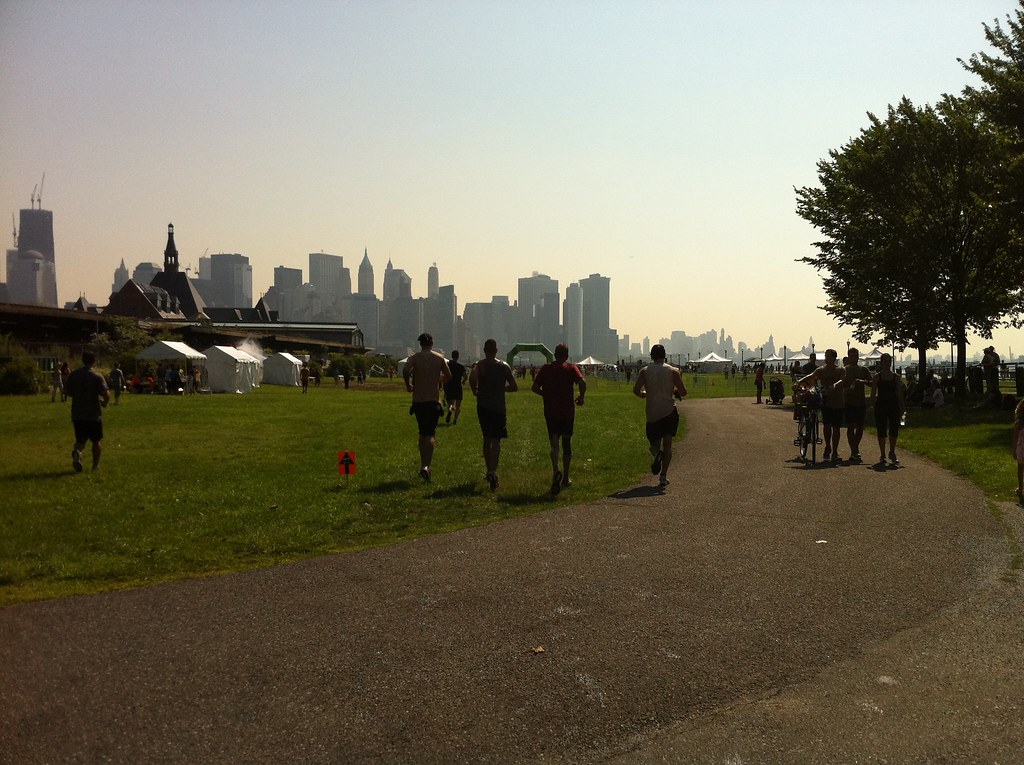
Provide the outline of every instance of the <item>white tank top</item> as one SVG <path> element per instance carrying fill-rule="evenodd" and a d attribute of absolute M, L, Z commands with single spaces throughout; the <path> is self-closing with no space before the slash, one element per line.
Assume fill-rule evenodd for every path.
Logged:
<path fill-rule="evenodd" d="M 671 414 L 675 409 L 673 373 L 678 370 L 666 363 L 652 363 L 645 368 L 646 418 L 648 422 L 655 422 Z"/>

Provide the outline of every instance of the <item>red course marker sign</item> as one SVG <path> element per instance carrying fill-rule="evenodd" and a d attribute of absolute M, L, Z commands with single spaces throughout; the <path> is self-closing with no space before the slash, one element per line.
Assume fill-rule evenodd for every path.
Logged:
<path fill-rule="evenodd" d="M 355 453 L 351 451 L 340 451 L 338 454 L 338 464 L 339 474 L 344 475 L 352 475 L 357 472 L 356 459 Z"/>

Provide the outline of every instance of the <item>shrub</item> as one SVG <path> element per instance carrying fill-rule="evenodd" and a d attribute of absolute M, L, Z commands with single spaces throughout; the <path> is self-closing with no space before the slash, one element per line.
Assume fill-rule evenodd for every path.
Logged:
<path fill-rule="evenodd" d="M 0 364 L 0 395 L 34 395 L 45 388 L 39 368 L 33 359 L 26 357 L 16 357 Z"/>

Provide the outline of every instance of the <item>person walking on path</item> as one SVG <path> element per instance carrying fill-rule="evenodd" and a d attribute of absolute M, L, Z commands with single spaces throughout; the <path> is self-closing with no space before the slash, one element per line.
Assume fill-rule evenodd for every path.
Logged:
<path fill-rule="evenodd" d="M 127 386 L 127 382 L 124 374 L 120 367 L 119 363 L 115 362 L 110 374 L 110 386 L 114 392 L 114 401 L 115 405 L 119 405 L 119 400 L 123 391 Z"/>
<path fill-rule="evenodd" d="M 664 487 L 670 484 L 667 475 L 672 456 L 672 440 L 678 431 L 679 415 L 674 402 L 685 396 L 687 392 L 678 369 L 666 363 L 666 352 L 663 345 L 657 344 L 651 348 L 652 363 L 641 368 L 633 388 L 633 394 L 645 400 L 646 434 L 653 461 L 651 467 L 652 474 L 659 475 L 659 486 Z"/>
<path fill-rule="evenodd" d="M 568 361 L 569 350 L 565 342 L 555 346 L 554 360 L 542 366 L 535 376 L 531 391 L 543 397 L 544 413 L 550 444 L 550 454 L 553 472 L 551 495 L 557 495 L 561 488 L 571 486 L 570 469 L 572 455 L 571 440 L 574 430 L 575 407 L 583 406 L 587 387 L 585 379 L 577 366 Z M 579 394 L 574 398 L 574 386 L 579 387 Z M 562 469 L 559 469 L 560 444 Z"/>
<path fill-rule="evenodd" d="M 817 368 L 799 380 L 798 384 L 808 386 L 817 383 L 821 386 L 824 396 L 822 411 L 823 433 L 825 444 L 823 460 L 839 462 L 838 447 L 843 423 L 844 405 L 844 395 L 842 386 L 835 385 L 844 378 L 845 370 L 837 364 L 837 350 L 827 349 L 825 353 L 825 364 Z"/>
<path fill-rule="evenodd" d="M 461 410 L 461 406 L 464 394 L 463 386 L 467 374 L 465 366 L 459 362 L 460 355 L 458 350 L 452 350 L 452 360 L 447 362 L 451 378 L 445 385 L 445 397 L 447 408 L 444 422 L 457 425 Z"/>
<path fill-rule="evenodd" d="M 886 466 L 885 443 L 888 438 L 889 450 L 888 457 L 891 464 L 896 468 L 900 464 L 895 451 L 902 414 L 905 410 L 905 398 L 903 381 L 892 369 L 892 355 L 884 352 L 879 359 L 879 370 L 872 376 L 872 397 L 880 457 L 876 467 L 882 468 Z"/>
<path fill-rule="evenodd" d="M 443 355 L 432 350 L 434 342 L 430 333 L 422 333 L 418 338 L 421 349 L 418 353 L 409 355 L 403 371 L 403 377 L 407 391 L 412 392 L 412 403 L 409 413 L 415 415 L 418 424 L 420 464 L 419 476 L 426 482 L 431 482 L 432 459 L 436 443 L 436 429 L 442 410 L 439 398 L 439 389 L 451 379 L 451 374 Z"/>
<path fill-rule="evenodd" d="M 851 347 L 848 351 L 847 363 L 844 368 L 844 377 L 834 385 L 842 389 L 844 404 L 844 423 L 847 429 L 847 439 L 850 450 L 850 461 L 857 464 L 862 462 L 860 448 L 866 416 L 866 385 L 870 384 L 871 374 L 867 369 L 859 365 L 859 350 Z"/>
<path fill-rule="evenodd" d="M 518 388 L 514 373 L 508 364 L 496 358 L 498 345 L 494 339 L 487 339 L 484 344 L 485 357 L 474 365 L 469 377 L 470 386 L 477 399 L 477 412 L 483 436 L 483 453 L 486 470 L 486 479 L 492 492 L 496 490 L 499 482 L 497 471 L 500 459 L 501 439 L 507 438 L 505 392 L 517 392 Z"/>
<path fill-rule="evenodd" d="M 758 363 L 755 368 L 756 403 L 761 405 L 764 383 L 764 363 Z"/>
<path fill-rule="evenodd" d="M 1017 494 L 1019 502 L 1024 503 L 1024 398 L 1016 406 L 1014 414 L 1014 427 L 1013 434 L 1014 456 L 1017 462 Z"/>
<path fill-rule="evenodd" d="M 300 373 L 300 380 L 303 395 L 308 392 L 310 373 L 308 363 L 303 363 Z"/>
<path fill-rule="evenodd" d="M 101 442 L 103 437 L 102 416 L 102 407 L 106 407 L 110 399 L 107 383 L 103 376 L 94 370 L 95 354 L 89 350 L 82 353 L 82 367 L 70 373 L 64 386 L 64 391 L 71 399 L 71 414 L 75 435 L 75 442 L 72 452 L 72 461 L 75 472 L 83 472 L 82 453 L 87 441 L 92 441 L 92 471 L 98 470 L 102 451 Z"/>

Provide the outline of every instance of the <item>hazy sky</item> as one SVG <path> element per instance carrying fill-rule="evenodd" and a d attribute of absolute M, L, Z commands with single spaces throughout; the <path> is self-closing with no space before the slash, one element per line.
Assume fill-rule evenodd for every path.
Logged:
<path fill-rule="evenodd" d="M 795 215 L 794 187 L 816 183 L 816 163 L 904 95 L 924 105 L 973 81 L 957 61 L 985 48 L 982 24 L 1016 11 L 1014 0 L 749 0 L 452 2 L 191 0 L 147 2 L 0 0 L 0 210 L 9 215 L 26 206 L 45 170 L 44 208 L 53 210 L 59 296 L 105 304 L 118 263 L 161 262 L 167 223 L 173 222 L 182 264 L 195 266 L 204 252 L 242 252 L 254 267 L 254 294 L 267 290 L 277 265 L 300 267 L 308 278 L 308 252 L 341 254 L 354 274 L 366 247 L 380 283 L 388 258 L 412 276 L 414 297 L 425 294 L 427 268 L 436 261 L 443 284 L 455 283 L 459 305 L 517 293 L 517 278 L 539 270 L 565 285 L 595 272 L 611 277 L 611 325 L 634 340 L 721 329 L 754 347 L 773 333 L 777 344 L 845 347 L 850 332 L 824 314 L 820 276 L 795 259 L 809 253 L 817 232 Z M 999 352 L 1024 353 L 1024 332 L 1006 330 L 995 335 Z"/>

